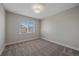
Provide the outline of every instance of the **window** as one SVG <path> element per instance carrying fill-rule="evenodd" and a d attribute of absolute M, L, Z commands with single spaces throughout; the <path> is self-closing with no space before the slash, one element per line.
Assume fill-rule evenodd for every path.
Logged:
<path fill-rule="evenodd" d="M 19 33 L 22 33 L 20 34 L 25 33 L 31 33 L 35 32 L 35 25 L 34 21 L 30 20 L 23 19 L 25 20 L 20 20 L 19 23 Z"/>

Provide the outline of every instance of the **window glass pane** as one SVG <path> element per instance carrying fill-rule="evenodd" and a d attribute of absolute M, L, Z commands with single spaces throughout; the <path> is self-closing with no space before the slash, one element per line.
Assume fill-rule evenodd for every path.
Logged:
<path fill-rule="evenodd" d="M 24 33 L 33 32 L 34 30 L 33 31 L 34 25 L 32 20 L 23 19 L 19 21 L 19 26 L 20 24 L 19 28 L 20 27 L 19 29 L 21 33 Z"/>

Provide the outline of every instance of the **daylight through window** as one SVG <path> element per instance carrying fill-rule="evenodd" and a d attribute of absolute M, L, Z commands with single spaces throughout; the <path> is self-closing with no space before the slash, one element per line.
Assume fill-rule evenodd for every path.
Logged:
<path fill-rule="evenodd" d="M 31 33 L 35 32 L 35 25 L 34 21 L 30 20 L 29 20 L 23 19 L 25 20 L 20 20 L 19 25 L 19 33 Z"/>

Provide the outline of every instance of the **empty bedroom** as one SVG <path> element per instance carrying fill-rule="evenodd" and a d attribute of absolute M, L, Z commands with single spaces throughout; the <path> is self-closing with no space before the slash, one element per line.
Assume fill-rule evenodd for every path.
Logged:
<path fill-rule="evenodd" d="M 79 56 L 79 4 L 77 3 L 0 3 L 0 55 L 3 56 Z"/>

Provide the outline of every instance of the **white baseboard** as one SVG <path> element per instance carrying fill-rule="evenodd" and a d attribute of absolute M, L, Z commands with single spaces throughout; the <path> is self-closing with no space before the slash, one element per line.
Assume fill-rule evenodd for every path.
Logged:
<path fill-rule="evenodd" d="M 4 45 L 0 50 L 0 57 L 5 47 Z"/>
<path fill-rule="evenodd" d="M 14 42 L 7 43 L 5 44 L 6 46 L 9 45 L 15 44 L 27 41 L 38 39 L 38 37 L 34 38 L 32 38 L 28 40 L 22 40 Z"/>
<path fill-rule="evenodd" d="M 67 47 L 75 50 L 79 51 L 79 48 L 77 48 L 70 46 L 66 44 L 61 43 L 53 41 L 51 41 L 45 38 L 41 38 L 50 42 L 51 42 L 55 43 L 59 45 Z M 26 41 L 28 41 L 37 39 L 39 38 L 31 38 L 33 39 L 26 40 L 22 40 L 14 42 L 7 43 L 4 45 L 9 45 L 19 43 Z M 0 54 L 1 52 L 2 51 L 3 51 L 4 47 L 3 49 L 1 49 Z"/>
<path fill-rule="evenodd" d="M 79 51 L 79 48 L 77 48 L 70 46 L 66 44 L 61 43 L 53 41 L 51 41 L 45 38 L 41 38 L 43 39 L 53 43 L 55 43 L 62 46 L 66 47 Z"/>

